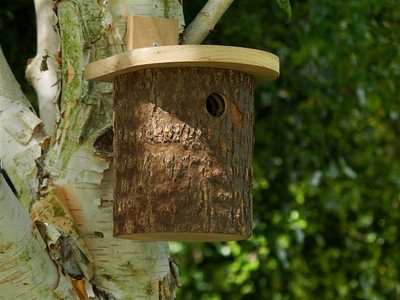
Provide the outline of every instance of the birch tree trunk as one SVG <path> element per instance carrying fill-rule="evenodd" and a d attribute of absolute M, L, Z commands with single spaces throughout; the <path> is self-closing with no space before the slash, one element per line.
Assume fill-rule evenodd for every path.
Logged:
<path fill-rule="evenodd" d="M 184 28 L 182 0 L 76 0 L 70 1 L 34 0 L 37 17 L 38 52 L 27 68 L 27 78 L 35 88 L 39 99 L 40 119 L 36 115 L 15 80 L 0 49 L 0 155 L 1 165 L 7 172 L 9 181 L 0 173 L 0 292 L 5 298 L 30 299 L 174 299 L 174 289 L 179 283 L 176 266 L 169 258 L 168 244 L 164 242 L 138 242 L 114 238 L 112 234 L 112 178 L 110 170 L 112 163 L 112 84 L 87 82 L 83 78 L 84 64 L 123 52 L 127 16 L 131 14 L 146 15 L 178 19 L 180 33 Z M 15 193 L 11 188 L 12 181 Z"/>
<path fill-rule="evenodd" d="M 23 290 L 2 285 L 0 289 L 7 288 L 7 297 L 36 298 L 85 298 L 92 297 L 108 299 L 171 299 L 176 284 L 170 268 L 168 245 L 164 242 L 144 243 L 112 238 L 112 182 L 109 169 L 112 162 L 112 155 L 107 147 L 107 137 L 111 131 L 112 84 L 87 83 L 83 78 L 83 68 L 85 64 L 124 51 L 125 17 L 130 14 L 139 14 L 179 19 L 183 26 L 182 7 L 178 0 L 160 1 L 67 1 L 35 0 L 38 34 L 38 53 L 27 69 L 27 76 L 38 93 L 40 112 L 43 122 L 34 115 L 19 89 L 10 89 L 4 84 L 0 114 L 2 123 L 1 146 L 1 160 L 18 192 L 19 205 L 3 178 L 0 182 L 2 214 L 9 210 L 14 211 L 1 221 L 23 223 L 19 230 L 24 238 L 18 247 L 32 250 L 29 264 L 21 263 L 7 267 L 6 258 L 12 258 L 17 261 L 20 256 L 15 256 L 15 247 L 6 246 L 19 238 L 12 226 L 2 233 L 0 243 L 2 251 L 0 273 L 2 283 L 13 282 L 20 274 L 11 270 L 24 268 L 32 271 L 27 282 L 19 281 L 28 287 Z M 18 99 L 24 99 L 18 108 L 12 103 Z M 29 224 L 29 214 L 37 226 L 32 228 Z M 2 71 L 2 80 L 11 77 Z M 50 144 L 45 132 L 51 136 Z"/>

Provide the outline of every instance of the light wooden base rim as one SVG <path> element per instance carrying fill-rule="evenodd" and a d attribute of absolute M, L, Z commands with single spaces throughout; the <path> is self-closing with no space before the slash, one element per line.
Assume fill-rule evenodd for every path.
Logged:
<path fill-rule="evenodd" d="M 149 233 L 141 233 L 120 235 L 116 235 L 115 238 L 120 238 L 141 241 L 171 241 L 194 242 L 209 242 L 230 241 L 234 241 L 246 239 L 250 237 L 250 236 L 235 234 L 215 233 L 193 232 L 153 232 Z"/>
<path fill-rule="evenodd" d="M 260 50 L 237 47 L 225 46 L 203 45 L 175 45 L 173 46 L 166 46 L 146 48 L 140 48 L 90 63 L 85 68 L 85 78 L 90 81 L 113 82 L 115 77 L 119 75 L 132 72 L 143 69 L 156 68 L 181 67 L 208 67 L 238 70 L 251 75 L 255 77 L 256 83 L 267 82 L 277 78 L 279 75 L 279 58 L 273 54 Z"/>

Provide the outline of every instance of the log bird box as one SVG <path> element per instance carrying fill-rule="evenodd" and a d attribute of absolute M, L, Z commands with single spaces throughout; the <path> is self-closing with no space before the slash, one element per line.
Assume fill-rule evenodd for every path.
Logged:
<path fill-rule="evenodd" d="M 279 60 L 275 55 L 258 50 L 235 47 L 200 45 L 178 45 L 177 22 L 173 20 L 131 15 L 128 22 L 127 52 L 88 64 L 85 69 L 86 80 L 114 82 L 113 140 L 114 162 L 113 166 L 114 196 L 114 233 L 116 237 L 138 240 L 177 241 L 224 241 L 245 239 L 252 235 L 252 166 L 254 109 L 253 104 L 253 92 L 255 83 L 271 81 L 279 76 Z"/>

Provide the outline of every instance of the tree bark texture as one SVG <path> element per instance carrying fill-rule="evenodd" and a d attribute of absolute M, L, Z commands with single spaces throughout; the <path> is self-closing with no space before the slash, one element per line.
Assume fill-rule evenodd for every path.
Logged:
<path fill-rule="evenodd" d="M 254 109 L 253 104 L 254 78 L 242 72 L 232 70 L 212 68 L 181 68 L 148 69 L 118 76 L 115 80 L 114 95 L 114 236 L 139 240 L 164 240 L 209 241 L 237 240 L 249 237 L 252 232 L 252 166 Z"/>

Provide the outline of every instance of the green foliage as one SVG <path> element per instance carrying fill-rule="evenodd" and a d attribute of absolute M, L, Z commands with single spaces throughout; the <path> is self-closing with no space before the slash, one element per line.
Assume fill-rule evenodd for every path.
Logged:
<path fill-rule="evenodd" d="M 34 57 L 36 48 L 36 38 L 35 15 L 34 5 L 32 0 L 2 0 L 0 10 L 0 44 L 3 50 L 3 52 L 15 75 L 17 80 L 21 85 L 22 90 L 31 102 L 37 111 L 37 98 L 33 88 L 29 85 L 25 79 L 25 71 L 27 60 Z"/>
<path fill-rule="evenodd" d="M 254 235 L 249 241 L 204 244 L 186 243 L 171 245 L 172 253 L 180 259 L 183 288 L 179 293 L 180 299 L 400 299 L 400 280 L 398 272 L 400 265 L 399 223 L 400 185 L 399 119 L 400 107 L 398 102 L 400 70 L 400 53 L 398 33 L 400 29 L 400 5 L 398 1 L 356 1 L 342 2 L 323 0 L 296 1 L 292 3 L 293 17 L 290 24 L 275 4 L 269 1 L 255 0 L 251 1 L 235 1 L 206 42 L 263 49 L 277 54 L 281 61 L 281 75 L 278 80 L 259 87 L 256 93 L 256 108 L 254 170 Z"/>
<path fill-rule="evenodd" d="M 285 14 L 286 13 L 288 21 L 289 20 L 290 20 L 292 16 L 292 14 L 290 2 L 289 0 L 275 0 L 283 11 L 284 10 Z"/>
<path fill-rule="evenodd" d="M 220 243 L 171 243 L 171 253 L 180 260 L 182 287 L 178 294 L 179 299 L 216 299 L 400 299 L 400 248 L 399 237 L 400 211 L 400 153 L 399 149 L 400 121 L 399 87 L 400 69 L 400 3 L 396 0 L 377 1 L 373 0 L 336 1 L 320 0 L 301 0 L 292 3 L 293 18 L 288 24 L 287 17 L 273 1 L 254 0 L 249 1 L 235 1 L 206 42 L 263 49 L 277 54 L 281 60 L 281 75 L 278 80 L 259 87 L 256 92 L 256 121 L 255 126 L 256 146 L 254 156 L 254 236 L 247 241 Z M 10 9 L 6 5 L 0 10 L 3 48 L 8 55 L 19 55 L 12 62 L 12 69 L 25 53 L 16 40 L 34 25 L 26 24 L 11 36 L 4 30 Z M 203 0 L 184 1 L 187 21 L 191 20 L 204 4 Z M 28 46 L 34 48 L 35 40 L 31 37 L 31 42 L 23 41 Z"/>

